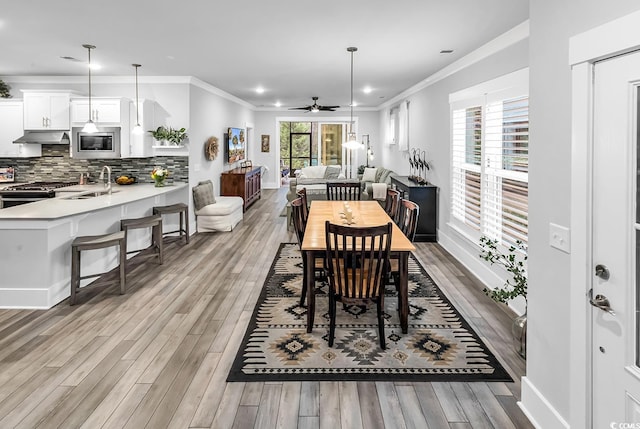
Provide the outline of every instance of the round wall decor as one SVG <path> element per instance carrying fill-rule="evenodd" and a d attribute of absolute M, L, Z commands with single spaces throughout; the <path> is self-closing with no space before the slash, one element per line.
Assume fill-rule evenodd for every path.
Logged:
<path fill-rule="evenodd" d="M 215 160 L 218 155 L 219 151 L 218 138 L 213 136 L 208 139 L 207 140 L 205 144 L 205 155 L 206 159 L 211 160 Z"/>

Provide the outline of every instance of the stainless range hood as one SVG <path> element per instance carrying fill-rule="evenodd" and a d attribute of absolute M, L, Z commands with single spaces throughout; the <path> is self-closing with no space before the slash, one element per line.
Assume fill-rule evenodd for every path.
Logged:
<path fill-rule="evenodd" d="M 17 144 L 23 143 L 44 144 L 60 144 L 69 145 L 70 143 L 68 132 L 62 131 L 25 131 L 24 135 L 13 142 Z"/>

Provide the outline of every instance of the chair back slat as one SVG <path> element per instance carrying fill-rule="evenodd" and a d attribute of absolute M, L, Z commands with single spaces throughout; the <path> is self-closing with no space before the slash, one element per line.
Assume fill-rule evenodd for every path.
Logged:
<path fill-rule="evenodd" d="M 302 188 L 296 192 L 297 196 L 301 198 L 302 200 L 302 208 L 303 212 L 302 214 L 304 219 L 305 225 L 308 218 L 308 213 L 309 209 L 308 206 L 308 202 L 306 188 Z"/>
<path fill-rule="evenodd" d="M 415 203 L 406 199 L 401 199 L 399 205 L 397 218 L 396 222 L 399 228 L 408 239 L 412 241 L 414 240 L 418 222 L 419 212 L 419 206 Z"/>
<path fill-rule="evenodd" d="M 385 225 L 361 228 L 357 228 L 332 224 L 328 220 L 325 224 L 326 244 L 326 260 L 331 291 L 343 298 L 362 300 L 379 297 L 383 293 L 388 267 L 389 254 L 391 246 L 392 222 Z"/>
<path fill-rule="evenodd" d="M 340 201 L 355 201 L 361 199 L 361 187 L 360 183 L 356 182 L 327 182 L 326 184 L 327 200 Z"/>
<path fill-rule="evenodd" d="M 291 201 L 292 216 L 293 224 L 299 246 L 301 248 L 303 240 L 306 226 L 306 219 L 304 218 L 303 209 L 304 206 L 302 198 L 297 198 Z"/>
<path fill-rule="evenodd" d="M 384 210 L 391 219 L 395 220 L 397 218 L 397 214 L 399 206 L 400 192 L 394 189 L 387 189 L 387 193 L 385 201 L 385 206 Z"/>

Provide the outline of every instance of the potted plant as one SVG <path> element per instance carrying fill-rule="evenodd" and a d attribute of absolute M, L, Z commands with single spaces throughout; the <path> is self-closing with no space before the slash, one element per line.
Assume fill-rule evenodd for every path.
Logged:
<path fill-rule="evenodd" d="M 167 139 L 169 142 L 176 146 L 178 146 L 182 144 L 182 143 L 188 136 L 186 132 L 186 129 L 184 128 L 177 129 L 169 128 Z"/>
<path fill-rule="evenodd" d="M 156 130 L 150 130 L 149 133 L 151 133 L 152 137 L 162 145 L 165 145 L 165 142 L 168 140 L 169 136 L 169 129 L 163 126 L 159 126 Z"/>
<path fill-rule="evenodd" d="M 10 93 L 10 88 L 4 81 L 0 80 L 0 98 L 10 98 L 12 97 Z"/>
<path fill-rule="evenodd" d="M 527 261 L 527 249 L 525 244 L 521 241 L 517 241 L 515 246 L 510 246 L 505 254 L 497 241 L 484 236 L 480 238 L 480 246 L 482 250 L 479 257 L 492 265 L 497 264 L 501 265 L 512 275 L 511 279 L 507 279 L 503 287 L 492 289 L 484 288 L 483 292 L 495 301 L 506 304 L 511 300 L 520 296 L 524 298 L 525 302 L 525 310 L 524 314 L 515 318 L 512 327 L 512 332 L 518 353 L 524 358 L 526 358 L 526 334 L 527 314 L 526 310 L 527 300 L 527 276 L 524 263 Z"/>

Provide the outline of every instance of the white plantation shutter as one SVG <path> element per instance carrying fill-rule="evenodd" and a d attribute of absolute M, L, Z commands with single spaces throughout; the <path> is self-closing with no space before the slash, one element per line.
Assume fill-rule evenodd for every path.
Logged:
<path fill-rule="evenodd" d="M 472 108 L 453 110 L 453 166 L 452 187 L 453 191 L 452 202 L 453 215 L 460 221 L 474 229 L 480 231 L 481 213 L 480 208 L 481 195 L 480 180 L 481 168 L 480 164 L 481 156 L 482 126 L 482 109 L 480 105 Z"/>
<path fill-rule="evenodd" d="M 486 88 L 480 100 L 468 96 L 480 90 L 474 88 L 464 91 L 465 100 L 459 98 L 452 102 L 452 157 L 451 208 L 452 222 L 476 239 L 483 234 L 508 246 L 519 240 L 526 243 L 528 234 L 528 137 L 529 133 L 528 114 L 528 91 L 526 85 L 513 85 L 507 90 L 502 89 L 489 94 Z M 509 84 L 518 80 L 509 75 Z M 496 85 L 496 81 L 490 82 L 487 86 Z"/>
<path fill-rule="evenodd" d="M 486 104 L 484 156 L 483 212 L 484 234 L 507 245 L 515 244 L 517 240 L 527 242 L 528 224 L 527 214 L 528 207 L 528 96 Z"/>

